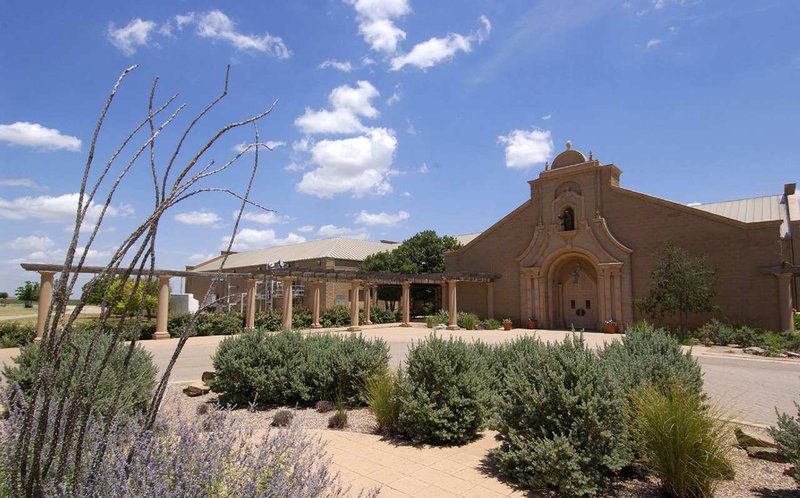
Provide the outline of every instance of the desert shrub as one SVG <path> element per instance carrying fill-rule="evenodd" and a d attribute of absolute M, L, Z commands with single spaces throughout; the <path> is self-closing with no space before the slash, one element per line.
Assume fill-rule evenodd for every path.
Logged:
<path fill-rule="evenodd" d="M 427 316 L 425 321 L 426 323 L 426 327 L 431 329 L 435 328 L 438 324 L 436 317 L 431 316 Z"/>
<path fill-rule="evenodd" d="M 183 335 L 185 329 L 188 325 L 193 315 L 192 313 L 176 313 L 169 315 L 167 329 L 171 337 L 179 337 Z"/>
<path fill-rule="evenodd" d="M 350 315 L 351 311 L 349 308 L 343 305 L 337 305 L 323 311 L 320 316 L 320 323 L 323 328 L 341 327 L 350 325 L 351 319 Z"/>
<path fill-rule="evenodd" d="M 397 375 L 388 370 L 381 370 L 368 378 L 365 385 L 365 392 L 368 406 L 376 418 L 376 422 L 379 430 L 385 434 L 389 434 L 393 432 L 399 413 L 399 403 L 397 397 Z"/>
<path fill-rule="evenodd" d="M 324 456 L 323 444 L 303 431 L 296 423 L 279 430 L 257 431 L 237 421 L 225 410 L 217 410 L 205 417 L 179 417 L 158 423 L 155 430 L 143 432 L 137 423 L 121 423 L 113 425 L 111 434 L 103 435 L 103 425 L 92 418 L 86 432 L 86 453 L 91 456 L 101 444 L 106 445 L 105 456 L 93 469 L 92 460 L 85 455 L 77 471 L 72 471 L 75 462 L 72 456 L 66 463 L 67 474 L 60 480 L 52 467 L 41 482 L 41 496 L 108 497 L 159 497 L 170 498 L 204 496 L 253 498 L 268 496 L 272 497 L 327 498 L 348 496 L 329 466 L 330 459 Z M 24 429 L 25 412 L 15 411 L 8 420 L 0 420 L 0 478 L 0 496 L 22 496 L 10 488 L 12 480 L 6 478 L 18 464 L 13 458 L 13 448 Z M 55 412 L 55 402 L 49 411 Z"/>
<path fill-rule="evenodd" d="M 744 347 L 756 346 L 761 344 L 763 337 L 763 332 L 747 326 L 739 326 L 722 322 L 716 319 L 711 319 L 700 327 L 695 333 L 695 337 L 707 344 L 725 345 L 732 344 L 737 344 Z"/>
<path fill-rule="evenodd" d="M 7 348 L 20 347 L 32 343 L 35 336 L 35 325 L 31 324 L 26 324 L 14 321 L 0 322 L 0 348 Z"/>
<path fill-rule="evenodd" d="M 307 308 L 301 307 L 293 310 L 292 317 L 292 328 L 297 330 L 298 329 L 310 329 L 312 322 L 312 311 Z"/>
<path fill-rule="evenodd" d="M 367 340 L 357 334 L 346 337 L 325 334 L 305 337 L 298 332 L 286 331 L 274 334 L 259 330 L 252 333 L 226 339 L 219 346 L 212 359 L 217 374 L 210 384 L 214 391 L 224 393 L 225 401 L 238 404 L 254 401 L 269 404 L 284 404 L 331 399 L 331 394 L 340 393 L 346 402 L 355 405 L 365 403 L 361 387 L 371 375 L 388 366 L 388 347 L 382 339 Z"/>
<path fill-rule="evenodd" d="M 336 405 L 332 402 L 327 400 L 321 400 L 316 403 L 316 410 L 321 413 L 326 413 L 334 410 Z"/>
<path fill-rule="evenodd" d="M 473 439 L 483 426 L 489 411 L 490 400 L 487 385 L 488 369 L 475 348 L 460 339 L 445 340 L 434 333 L 424 340 L 410 347 L 407 354 L 405 374 L 398 379 L 398 397 L 400 408 L 396 426 L 397 430 L 417 443 L 446 444 L 461 444 Z"/>
<path fill-rule="evenodd" d="M 289 410 L 280 410 L 274 414 L 271 424 L 271 426 L 276 427 L 286 427 L 290 425 L 294 417 L 294 413 Z"/>
<path fill-rule="evenodd" d="M 631 433 L 640 464 L 659 479 L 668 495 L 680 498 L 711 497 L 719 480 L 733 477 L 733 469 L 729 460 L 728 427 L 718 414 L 706 406 L 701 396 L 676 383 L 659 388 L 644 384 L 633 391 L 630 416 Z"/>
<path fill-rule="evenodd" d="M 463 328 L 467 330 L 475 330 L 480 320 L 479 320 L 478 316 L 472 313 L 464 313 L 463 316 L 459 313 L 459 327 Z"/>
<path fill-rule="evenodd" d="M 343 429 L 347 427 L 348 422 L 348 418 L 344 403 L 340 401 L 336 405 L 336 411 L 329 419 L 328 424 L 328 428 L 337 429 Z"/>
<path fill-rule="evenodd" d="M 217 313 L 202 313 L 198 318 L 196 326 L 196 336 L 227 335 L 241 334 L 244 327 L 244 319 L 242 314 L 237 312 L 221 312 Z"/>
<path fill-rule="evenodd" d="M 128 340 L 135 336 L 137 339 L 150 340 L 155 330 L 155 320 L 143 318 L 137 320 L 137 317 L 127 317 L 120 332 L 120 338 Z M 95 317 L 73 323 L 73 333 L 85 334 L 94 332 L 98 325 L 99 319 Z M 112 317 L 101 326 L 101 334 L 112 336 L 115 332 L 119 324 L 118 318 Z"/>
<path fill-rule="evenodd" d="M 495 319 L 487 319 L 482 322 L 485 330 L 496 330 L 502 327 L 502 323 L 499 321 Z"/>
<path fill-rule="evenodd" d="M 644 383 L 657 387 L 661 387 L 676 381 L 688 392 L 701 395 L 703 386 L 701 368 L 689 352 L 683 352 L 677 339 L 664 329 L 657 329 L 643 321 L 628 328 L 622 341 L 607 344 L 601 354 L 602 359 L 612 371 L 612 375 L 620 381 L 627 392 Z"/>
<path fill-rule="evenodd" d="M 123 366 L 129 348 L 124 344 L 118 344 L 111 356 L 97 383 L 94 396 L 91 402 L 93 409 L 103 415 L 131 415 L 145 410 L 152 397 L 156 382 L 157 369 L 150 354 L 140 346 L 135 347 L 126 372 Z M 77 394 L 80 377 L 74 374 L 70 380 L 70 374 L 77 364 L 82 369 L 91 341 L 91 334 L 73 331 L 72 341 L 76 348 L 66 347 L 62 350 L 61 362 L 56 365 L 48 363 L 42 367 L 51 369 L 54 377 L 54 389 L 60 392 L 67 391 L 72 398 Z M 9 384 L 17 383 L 23 395 L 27 395 L 34 387 L 36 366 L 40 360 L 40 345 L 37 343 L 24 346 L 13 364 L 4 368 L 3 374 Z M 89 379 L 93 379 L 101 365 L 103 358 L 113 344 L 111 336 L 101 335 L 98 339 L 95 352 L 89 367 Z"/>
<path fill-rule="evenodd" d="M 800 352 L 800 329 L 797 329 L 797 331 L 793 333 L 786 334 L 785 341 L 785 349 L 791 351 L 796 352 Z"/>
<path fill-rule="evenodd" d="M 435 316 L 436 316 L 437 321 L 439 324 L 443 324 L 447 325 L 449 322 L 449 312 L 445 309 L 440 309 Z"/>
<path fill-rule="evenodd" d="M 800 312 L 795 312 L 793 316 L 794 324 L 794 330 L 799 333 L 800 333 Z"/>
<path fill-rule="evenodd" d="M 255 313 L 254 322 L 254 327 L 257 329 L 261 329 L 274 332 L 282 330 L 283 326 L 282 317 L 282 312 L 276 310 Z"/>
<path fill-rule="evenodd" d="M 376 324 L 396 323 L 401 320 L 401 315 L 399 310 L 393 310 L 382 308 L 376 307 L 371 308 L 371 321 Z"/>
<path fill-rule="evenodd" d="M 796 468 L 800 468 L 800 404 L 795 403 L 798 413 L 796 418 L 784 413 L 779 413 L 777 426 L 768 428 L 770 435 L 774 438 L 780 452 L 790 463 L 795 465 Z M 796 472 L 793 476 L 800 483 L 800 473 Z"/>
<path fill-rule="evenodd" d="M 627 447 L 624 392 L 610 372 L 580 338 L 573 336 L 560 343 L 532 347 L 525 344 L 526 356 L 512 361 L 500 409 L 501 421 L 499 429 L 502 445 L 492 453 L 501 473 L 525 489 L 550 490 L 561 496 L 579 496 L 596 494 L 606 487 L 611 472 L 621 469 L 630 463 L 631 455 Z"/>

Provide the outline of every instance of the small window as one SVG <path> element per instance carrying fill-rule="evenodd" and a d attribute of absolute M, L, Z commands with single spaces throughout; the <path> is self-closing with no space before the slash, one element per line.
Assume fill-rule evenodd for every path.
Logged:
<path fill-rule="evenodd" d="M 576 302 L 575 300 L 571 300 L 571 309 L 575 309 L 576 307 Z"/>
<path fill-rule="evenodd" d="M 586 300 L 585 303 L 585 309 L 591 309 L 591 302 L 590 300 Z"/>
<path fill-rule="evenodd" d="M 575 218 L 574 211 L 572 207 L 566 207 L 563 211 L 559 218 L 562 224 L 562 231 L 571 231 L 575 230 Z"/>

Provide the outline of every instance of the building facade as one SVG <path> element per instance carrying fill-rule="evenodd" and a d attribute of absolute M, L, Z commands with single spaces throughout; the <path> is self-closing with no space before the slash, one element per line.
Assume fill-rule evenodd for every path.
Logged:
<path fill-rule="evenodd" d="M 717 272 L 717 312 L 691 316 L 693 327 L 714 316 L 772 330 L 792 329 L 792 308 L 797 306 L 797 276 L 789 271 L 800 262 L 800 245 L 792 242 L 800 233 L 800 205 L 794 184 L 785 185 L 782 194 L 736 201 L 688 206 L 620 187 L 621 170 L 612 164 L 604 164 L 571 148 L 570 144 L 537 179 L 530 181 L 530 198 L 461 249 L 446 255 L 447 272 L 472 271 L 500 274 L 490 291 L 482 284 L 458 283 L 458 309 L 486 316 L 491 297 L 496 318 L 510 317 L 518 324 L 534 317 L 541 328 L 598 330 L 606 320 L 613 320 L 624 326 L 644 317 L 634 308 L 634 299 L 646 296 L 651 288 L 650 271 L 661 257 L 668 240 L 696 255 L 706 255 L 707 264 Z"/>

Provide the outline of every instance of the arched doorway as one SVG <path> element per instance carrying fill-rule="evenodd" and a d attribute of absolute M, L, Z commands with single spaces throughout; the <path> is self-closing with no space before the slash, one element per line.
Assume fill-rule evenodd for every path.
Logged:
<path fill-rule="evenodd" d="M 573 328 L 577 330 L 583 329 L 592 330 L 598 329 L 598 276 L 594 265 L 584 257 L 577 255 L 571 255 L 558 262 L 552 274 L 553 291 L 557 299 L 556 308 L 561 326 L 567 329 Z"/>

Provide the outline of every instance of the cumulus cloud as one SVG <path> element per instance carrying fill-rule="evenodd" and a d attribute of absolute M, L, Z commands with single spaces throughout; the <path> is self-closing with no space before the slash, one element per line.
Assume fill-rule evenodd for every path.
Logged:
<path fill-rule="evenodd" d="M 297 231 L 305 233 L 312 232 L 316 229 L 314 225 L 305 225 L 298 228 L 297 227 Z"/>
<path fill-rule="evenodd" d="M 244 251 L 306 242 L 306 238 L 290 232 L 284 239 L 277 236 L 274 230 L 270 229 L 261 230 L 246 228 L 241 230 L 235 238 L 232 250 L 237 251 Z M 221 248 L 226 249 L 231 237 L 227 236 L 221 239 L 222 243 Z"/>
<path fill-rule="evenodd" d="M 286 217 L 279 215 L 273 211 L 262 211 L 260 212 L 246 212 L 242 214 L 242 220 L 244 220 L 267 225 L 270 224 L 286 223 Z M 235 219 L 238 215 L 238 211 L 234 211 L 231 216 Z"/>
<path fill-rule="evenodd" d="M 646 44 L 644 48 L 648 50 L 656 47 L 662 43 L 662 40 L 661 40 L 657 38 L 652 38 L 654 39 L 650 39 Z"/>
<path fill-rule="evenodd" d="M 505 158 L 506 166 L 512 168 L 526 168 L 537 164 L 541 164 L 548 160 L 553 152 L 553 144 L 550 131 L 546 130 L 534 129 L 529 131 L 516 129 L 511 131 L 508 135 L 498 137 L 498 142 L 505 146 Z"/>
<path fill-rule="evenodd" d="M 18 187 L 33 188 L 37 188 L 38 186 L 35 182 L 29 179 L 23 178 L 17 179 L 0 179 L 0 187 Z"/>
<path fill-rule="evenodd" d="M 31 236 L 26 236 L 18 237 L 9 242 L 0 245 L 0 247 L 16 250 L 20 250 L 43 251 L 49 249 L 54 245 L 54 241 L 47 236 L 29 235 Z"/>
<path fill-rule="evenodd" d="M 372 106 L 371 100 L 380 95 L 375 87 L 367 81 L 358 81 L 355 87 L 343 85 L 333 89 L 329 95 L 328 99 L 332 109 L 328 110 L 324 109 L 316 111 L 306 108 L 304 114 L 297 118 L 294 124 L 305 133 L 357 133 L 366 130 L 359 117 L 374 118 L 380 113 Z"/>
<path fill-rule="evenodd" d="M 325 198 L 329 198 L 337 194 L 349 192 L 358 197 L 371 193 L 380 195 L 392 191 L 388 179 L 392 172 L 391 167 L 394 152 L 397 146 L 397 141 L 390 129 L 374 128 L 362 136 L 338 140 L 323 140 L 315 144 L 311 151 L 311 163 L 317 166 L 314 170 L 305 173 L 297 188 L 300 192 Z"/>
<path fill-rule="evenodd" d="M 186 259 L 190 262 L 201 262 L 209 260 L 215 257 L 217 255 L 213 253 L 193 253 Z"/>
<path fill-rule="evenodd" d="M 0 198 L 0 219 L 19 220 L 30 219 L 48 223 L 63 222 L 74 222 L 78 205 L 79 193 L 71 193 L 58 196 L 26 196 L 13 199 L 6 199 Z M 130 205 L 123 204 L 116 206 L 109 206 L 106 212 L 106 216 L 122 216 L 131 214 L 134 210 Z M 96 223 L 102 210 L 102 206 L 93 202 L 87 211 L 85 223 Z"/>
<path fill-rule="evenodd" d="M 130 56 L 136 52 L 137 47 L 147 46 L 151 33 L 156 26 L 155 22 L 139 18 L 135 18 L 123 27 L 117 28 L 113 22 L 109 23 L 107 29 L 107 37 L 111 43 L 125 54 Z"/>
<path fill-rule="evenodd" d="M 246 148 L 253 143 L 242 142 L 233 146 L 233 151 L 237 153 L 243 153 L 246 149 L 248 153 L 249 152 L 254 152 L 256 147 Z M 278 148 L 286 145 L 286 141 L 266 141 L 262 143 L 269 149 L 274 150 Z"/>
<path fill-rule="evenodd" d="M 459 52 L 471 52 L 473 42 L 481 43 L 487 39 L 491 31 L 491 22 L 484 16 L 480 16 L 482 27 L 470 35 L 464 35 L 453 33 L 449 34 L 445 37 L 433 37 L 414 46 L 410 52 L 391 58 L 391 70 L 396 71 L 407 65 L 415 66 L 421 69 L 426 69 L 451 58 Z"/>
<path fill-rule="evenodd" d="M 409 218 L 410 214 L 405 211 L 401 210 L 394 214 L 384 212 L 376 213 L 369 213 L 365 211 L 361 211 L 357 216 L 354 223 L 368 225 L 370 226 L 379 225 L 391 226 Z"/>
<path fill-rule="evenodd" d="M 365 240 L 369 238 L 369 233 L 363 228 L 356 228 L 340 227 L 332 224 L 328 224 L 320 227 L 317 232 L 317 236 L 325 238 L 340 237 L 356 238 L 357 239 Z"/>
<path fill-rule="evenodd" d="M 349 72 L 353 69 L 352 64 L 348 61 L 339 61 L 328 59 L 319 65 L 319 69 L 324 69 L 330 67 L 338 70 L 344 72 Z"/>
<path fill-rule="evenodd" d="M 345 2 L 353 6 L 356 11 L 359 24 L 359 32 L 374 51 L 380 52 L 390 55 L 396 53 L 398 44 L 406 38 L 406 33 L 394 24 L 394 20 L 407 14 L 411 11 L 410 6 L 407 0 L 345 0 Z"/>
<path fill-rule="evenodd" d="M 39 250 L 31 253 L 24 257 L 11 260 L 11 262 L 18 263 L 51 263 L 61 261 L 66 257 L 66 249 L 51 249 L 49 250 Z M 93 261 L 95 262 L 108 259 L 112 256 L 113 252 L 107 249 L 94 249 L 90 248 L 87 252 L 86 257 L 87 261 Z M 76 247 L 76 257 L 81 257 L 85 247 Z"/>
<path fill-rule="evenodd" d="M 76 137 L 62 134 L 59 130 L 55 129 L 47 128 L 37 123 L 25 122 L 16 122 L 12 124 L 0 124 L 0 141 L 4 141 L 12 145 L 31 147 L 49 150 L 57 150 L 61 149 L 76 152 L 80 151 L 81 144 L 81 140 Z"/>
<path fill-rule="evenodd" d="M 221 219 L 220 216 L 215 213 L 210 211 L 203 210 L 201 211 L 192 211 L 176 214 L 174 218 L 178 222 L 189 225 L 202 226 L 209 226 L 216 227 Z"/>
<path fill-rule="evenodd" d="M 187 22 L 195 21 L 197 34 L 202 37 L 224 41 L 229 43 L 239 50 L 253 50 L 271 55 L 280 59 L 290 58 L 291 53 L 280 37 L 273 36 L 268 33 L 262 35 L 246 34 L 237 31 L 235 24 L 228 16 L 221 11 L 217 9 L 191 17 Z"/>

